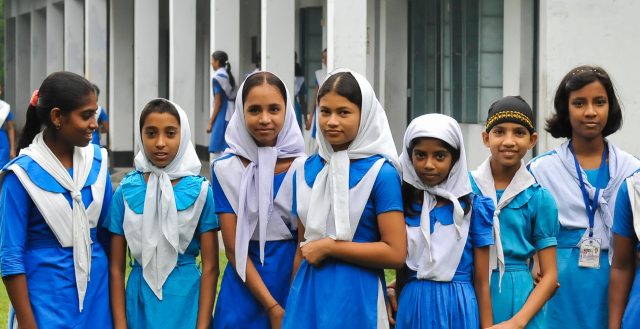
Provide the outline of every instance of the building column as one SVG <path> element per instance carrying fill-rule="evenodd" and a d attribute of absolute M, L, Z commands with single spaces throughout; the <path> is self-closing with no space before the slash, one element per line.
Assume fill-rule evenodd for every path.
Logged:
<path fill-rule="evenodd" d="M 236 79 L 236 84 L 241 84 L 240 57 L 241 53 L 240 46 L 240 31 L 241 27 L 240 6 L 241 1 L 235 0 L 212 0 L 210 10 L 211 14 L 210 31 L 210 49 L 209 58 L 214 51 L 219 50 L 225 51 L 229 57 L 229 62 L 232 66 L 232 73 Z M 210 66 L 210 77 L 213 77 L 214 69 Z M 211 93 L 211 81 L 209 81 L 209 93 Z"/>
<path fill-rule="evenodd" d="M 33 90 L 39 87 L 46 76 L 46 61 L 47 53 L 46 30 L 46 13 L 44 9 L 36 10 L 31 12 L 32 17 L 31 22 L 31 49 L 30 58 L 31 62 L 30 81 L 30 90 Z"/>
<path fill-rule="evenodd" d="M 268 70 L 279 76 L 292 94 L 294 83 L 294 71 L 295 65 L 294 61 L 295 13 L 295 4 L 294 0 L 261 0 L 261 65 L 263 70 Z"/>
<path fill-rule="evenodd" d="M 32 91 L 30 86 L 31 82 L 30 72 L 31 50 L 31 17 L 29 13 L 17 16 L 16 21 L 16 40 L 15 57 L 16 69 L 15 84 L 16 88 L 15 93 L 16 97 L 14 108 L 26 108 L 28 104 Z M 23 127 L 25 116 L 16 116 L 16 127 Z"/>
<path fill-rule="evenodd" d="M 367 72 L 366 64 L 367 54 L 367 0 L 327 0 L 327 69 L 330 72 L 336 68 L 348 68 L 365 76 Z"/>
<path fill-rule="evenodd" d="M 16 31 L 17 17 L 5 15 L 5 77 L 3 95 L 3 99 L 10 104 L 11 108 L 15 111 L 18 105 L 16 102 L 17 98 L 16 94 L 17 86 L 16 82 L 17 78 L 17 67 L 16 58 L 17 52 L 15 51 L 17 43 L 17 33 Z M 11 3 L 9 2 L 5 2 L 5 6 Z M 6 6 L 4 10 L 7 10 Z M 16 119 L 20 119 L 17 116 Z"/>
<path fill-rule="evenodd" d="M 134 108 L 134 51 L 132 47 L 134 43 L 134 2 L 127 0 L 110 0 L 110 17 L 111 21 L 110 29 L 109 66 L 109 93 L 103 93 L 103 99 L 108 98 L 110 147 L 112 152 L 111 160 L 113 165 L 119 167 L 128 167 L 133 164 L 134 136 L 134 129 L 136 120 Z"/>
<path fill-rule="evenodd" d="M 64 66 L 64 7 L 63 2 L 53 4 L 55 3 L 48 2 L 46 9 L 46 70 L 47 74 L 63 70 Z"/>
<path fill-rule="evenodd" d="M 85 25 L 86 29 L 85 36 L 85 77 L 100 88 L 101 94 L 98 103 L 109 109 L 108 96 L 109 85 L 107 83 L 107 62 L 108 48 L 107 15 L 107 0 L 85 0 Z"/>
<path fill-rule="evenodd" d="M 157 97 L 159 88 L 158 82 L 159 78 L 158 70 L 159 66 L 159 35 L 158 31 L 159 23 L 159 6 L 158 1 L 152 0 L 136 0 L 134 4 L 134 103 L 134 119 L 131 123 L 134 128 L 134 140 L 138 140 L 139 131 L 135 128 L 141 111 L 146 103 L 150 100 Z M 137 151 L 135 143 L 133 152 Z"/>
<path fill-rule="evenodd" d="M 85 28 L 84 23 L 84 4 L 82 0 L 65 0 L 64 5 L 64 69 L 84 76 L 85 35 L 84 34 Z"/>
<path fill-rule="evenodd" d="M 210 8 L 211 4 L 211 0 L 196 0 L 196 24 L 195 75 L 194 79 L 195 87 L 194 121 L 191 123 L 194 127 L 194 131 L 192 131 L 192 139 L 196 147 L 198 154 L 208 156 L 208 149 L 209 139 L 205 129 L 209 119 L 210 99 L 210 48 L 211 12 Z"/>

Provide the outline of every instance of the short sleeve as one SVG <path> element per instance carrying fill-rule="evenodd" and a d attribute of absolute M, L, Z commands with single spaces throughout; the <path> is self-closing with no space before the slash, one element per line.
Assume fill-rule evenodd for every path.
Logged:
<path fill-rule="evenodd" d="M 628 193 L 627 179 L 620 186 L 616 200 L 614 214 L 614 221 L 612 229 L 613 233 L 617 234 L 624 237 L 632 239 L 637 239 L 633 225 L 633 214 Z"/>
<path fill-rule="evenodd" d="M 207 192 L 206 201 L 200 216 L 199 227 L 198 229 L 200 233 L 206 233 L 206 232 L 219 229 L 219 222 L 218 217 L 215 212 L 215 206 L 213 197 L 213 193 L 211 187 L 209 187 Z"/>
<path fill-rule="evenodd" d="M 220 84 L 216 79 L 212 79 L 213 94 L 216 95 L 222 92 L 223 92 L 223 90 Z"/>
<path fill-rule="evenodd" d="M 11 112 L 9 112 L 6 119 L 4 120 L 7 121 L 13 121 L 14 119 L 14 114 Z"/>
<path fill-rule="evenodd" d="M 98 121 L 100 122 L 104 122 L 108 121 L 108 117 L 104 108 L 101 108 L 100 113 L 98 117 Z"/>
<path fill-rule="evenodd" d="M 493 230 L 493 216 L 495 208 L 492 199 L 478 195 L 474 195 L 472 203 L 472 210 L 469 234 L 473 247 L 478 248 L 495 244 Z"/>
<path fill-rule="evenodd" d="M 549 191 L 543 188 L 539 189 L 531 201 L 535 202 L 536 211 L 535 222 L 533 229 L 533 240 L 535 249 L 540 250 L 557 245 L 557 238 L 560 228 L 560 224 L 558 218 L 558 209 L 554 198 Z"/>
<path fill-rule="evenodd" d="M 0 270 L 3 277 L 10 275 L 25 274 L 24 257 L 30 208 L 35 206 L 24 188 L 15 174 L 8 172 L 4 178 L 0 200 Z"/>
<path fill-rule="evenodd" d="M 386 162 L 382 165 L 375 182 L 371 194 L 376 215 L 387 212 L 396 211 L 403 212 L 403 203 L 401 189 L 401 181 L 397 171 L 390 163 Z"/>
<path fill-rule="evenodd" d="M 103 227 L 109 231 L 114 234 L 120 235 L 124 235 L 123 225 L 125 208 L 123 194 L 121 185 L 119 186 L 114 194 L 110 204 L 109 211 L 103 224 Z"/>
<path fill-rule="evenodd" d="M 221 186 L 214 171 L 212 169 L 211 178 L 211 185 L 213 194 L 213 198 L 215 206 L 215 214 L 228 213 L 236 214 L 223 191 Z"/>

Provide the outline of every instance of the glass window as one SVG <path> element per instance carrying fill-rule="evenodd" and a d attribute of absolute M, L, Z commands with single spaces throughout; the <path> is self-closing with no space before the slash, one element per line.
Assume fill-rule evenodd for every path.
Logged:
<path fill-rule="evenodd" d="M 427 113 L 441 113 L 449 115 L 464 123 L 478 123 L 486 120 L 486 112 L 492 101 L 502 96 L 503 16 L 503 0 L 410 0 L 409 21 L 409 114 L 412 118 Z"/>

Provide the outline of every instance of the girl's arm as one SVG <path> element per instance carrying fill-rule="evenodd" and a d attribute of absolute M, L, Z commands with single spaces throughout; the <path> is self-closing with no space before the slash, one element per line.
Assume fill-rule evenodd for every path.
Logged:
<path fill-rule="evenodd" d="M 305 229 L 300 219 L 297 219 L 297 231 L 298 237 L 297 242 L 296 253 L 294 259 L 291 280 L 292 283 L 294 279 L 299 268 L 303 258 L 300 246 L 301 242 L 305 241 L 304 240 L 304 237 Z"/>
<path fill-rule="evenodd" d="M 109 265 L 109 290 L 112 315 L 114 328 L 122 329 L 127 327 L 125 299 L 125 277 L 126 255 L 127 247 L 125 237 L 121 235 L 113 234 L 111 238 L 111 251 Z"/>
<path fill-rule="evenodd" d="M 552 246 L 538 251 L 537 253 L 539 261 L 540 275 L 540 279 L 523 306 L 511 319 L 510 319 L 491 328 L 525 328 L 529 322 L 540 310 L 544 305 L 553 295 L 557 288 L 557 284 L 558 276 L 556 258 L 556 247 Z"/>
<path fill-rule="evenodd" d="M 487 328 L 493 325 L 491 300 L 489 282 L 489 246 L 484 246 L 486 247 L 474 248 L 474 288 L 479 308 L 481 328 Z"/>
<path fill-rule="evenodd" d="M 200 285 L 200 291 L 198 313 L 196 328 L 211 328 L 211 317 L 213 309 L 219 273 L 218 256 L 218 242 L 217 231 L 209 231 L 200 235 L 201 251 L 202 271 Z"/>
<path fill-rule="evenodd" d="M 272 326 L 278 327 L 278 329 L 284 315 L 284 309 L 271 294 L 256 269 L 251 259 L 247 255 L 246 266 L 246 280 L 245 284 L 249 290 L 267 312 Z M 220 225 L 222 232 L 222 236 L 225 248 L 225 252 L 229 262 L 235 268 L 236 263 L 235 256 L 235 243 L 237 218 L 235 214 L 226 213 L 219 214 Z"/>
<path fill-rule="evenodd" d="M 10 146 L 10 157 L 11 159 L 15 158 L 16 154 L 15 139 L 15 134 L 14 123 L 12 119 L 11 121 L 7 121 L 7 130 Z"/>
<path fill-rule="evenodd" d="M 20 324 L 20 328 L 37 328 L 33 312 L 31 308 L 28 291 L 26 278 L 26 274 L 19 274 L 17 275 L 11 275 L 2 278 L 8 294 L 11 304 L 14 309 L 18 323 Z"/>
<path fill-rule="evenodd" d="M 312 265 L 318 265 L 327 257 L 333 257 L 365 267 L 378 268 L 398 268 L 402 267 L 406 259 L 407 251 L 406 228 L 403 213 L 399 211 L 390 211 L 377 215 L 377 221 L 381 237 L 381 241 L 365 243 L 346 241 L 336 241 L 330 238 L 326 238 L 308 243 L 301 248 L 303 257 Z"/>
<path fill-rule="evenodd" d="M 628 238 L 614 233 L 614 253 L 610 272 L 609 291 L 608 302 L 609 300 L 609 329 L 615 329 L 620 328 L 622 319 L 627 303 L 634 278 L 636 265 L 635 248 L 637 240 Z"/>
<path fill-rule="evenodd" d="M 217 93 L 214 97 L 214 105 L 212 114 L 209 123 L 207 130 L 207 133 L 210 133 L 212 131 L 213 125 L 219 112 L 222 105 L 222 98 L 221 93 Z"/>

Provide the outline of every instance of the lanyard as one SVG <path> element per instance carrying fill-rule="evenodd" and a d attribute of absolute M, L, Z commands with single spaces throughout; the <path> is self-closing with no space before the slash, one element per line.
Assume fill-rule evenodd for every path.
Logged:
<path fill-rule="evenodd" d="M 608 151 L 606 144 L 605 145 L 600 166 L 598 170 L 597 182 L 596 182 L 594 198 L 591 202 L 582 176 L 582 171 L 578 162 L 572 143 L 569 143 L 569 148 L 573 156 L 576 170 L 579 181 L 587 216 L 589 220 L 589 237 L 593 237 L 593 231 L 595 214 L 599 206 L 598 202 L 601 186 L 603 183 L 608 166 L 606 162 Z"/>

